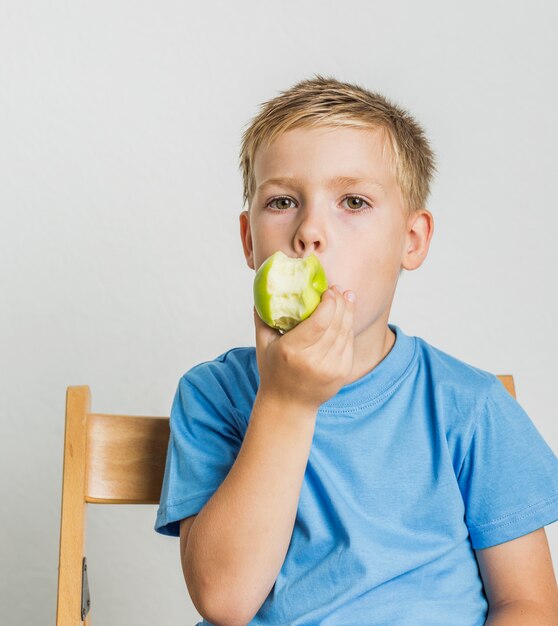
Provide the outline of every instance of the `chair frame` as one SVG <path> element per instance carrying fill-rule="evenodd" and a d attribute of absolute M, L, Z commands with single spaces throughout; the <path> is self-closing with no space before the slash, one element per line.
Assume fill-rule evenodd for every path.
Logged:
<path fill-rule="evenodd" d="M 66 396 L 66 406 L 60 534 L 56 626 L 89 625 L 90 602 L 85 552 L 86 508 L 88 504 L 155 504 L 159 502 L 164 472 L 169 435 L 169 418 L 128 415 L 113 415 L 92 413 L 90 387 L 86 386 L 68 386 Z"/>
<path fill-rule="evenodd" d="M 86 512 L 88 504 L 159 504 L 170 432 L 169 417 L 100 414 L 91 412 L 91 395 L 89 385 L 67 387 L 66 403 L 58 577 L 56 626 L 89 626 L 90 600 L 85 549 Z M 499 379 L 512 396 L 516 397 L 513 375 L 498 375 Z"/>

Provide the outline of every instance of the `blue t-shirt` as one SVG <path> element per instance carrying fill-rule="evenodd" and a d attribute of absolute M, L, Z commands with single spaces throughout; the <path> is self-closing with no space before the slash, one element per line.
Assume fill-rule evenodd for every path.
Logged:
<path fill-rule="evenodd" d="M 389 324 L 396 335 L 395 345 L 372 371 L 342 389 L 319 408 L 290 545 L 276 582 L 250 625 L 315 626 L 484 626 L 488 606 L 474 551 L 517 538 L 558 520 L 558 459 L 523 409 L 494 374 L 472 366 Z M 199 512 L 225 478 L 241 447 L 259 383 L 255 347 L 237 347 L 190 369 L 180 380 L 170 414 L 170 435 L 164 480 L 154 529 L 161 534 L 179 536 L 179 520 Z"/>

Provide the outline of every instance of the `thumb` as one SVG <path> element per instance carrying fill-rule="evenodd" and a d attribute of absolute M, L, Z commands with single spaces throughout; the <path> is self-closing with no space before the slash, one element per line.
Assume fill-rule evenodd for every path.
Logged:
<path fill-rule="evenodd" d="M 311 346 L 317 342 L 322 336 L 329 325 L 330 325 L 336 310 L 336 301 L 332 291 L 329 287 L 322 295 L 319 304 L 309 317 L 304 320 L 291 331 L 297 338 L 301 345 L 306 348 Z"/>

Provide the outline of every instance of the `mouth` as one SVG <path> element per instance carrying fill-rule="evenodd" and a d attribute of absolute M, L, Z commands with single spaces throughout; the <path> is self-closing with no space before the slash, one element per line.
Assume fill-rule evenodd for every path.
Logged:
<path fill-rule="evenodd" d="M 325 272 L 328 285 L 329 288 L 335 284 L 339 285 L 335 281 L 330 274 L 328 267 L 324 262 L 322 256 L 313 251 L 309 251 L 297 255 L 290 258 L 294 258 L 301 259 L 309 257 L 313 252 L 320 262 Z M 288 256 L 290 257 L 290 255 L 288 252 L 283 252 Z"/>

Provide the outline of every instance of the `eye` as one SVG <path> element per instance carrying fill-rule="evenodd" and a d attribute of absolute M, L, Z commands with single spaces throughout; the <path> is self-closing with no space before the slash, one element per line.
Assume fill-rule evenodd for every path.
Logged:
<path fill-rule="evenodd" d="M 350 204 L 349 206 L 353 212 L 361 212 L 371 210 L 372 206 L 363 198 L 359 196 L 352 195 L 350 196 L 346 196 L 343 200 L 352 200 L 356 201 L 356 207 L 354 204 L 351 208 Z"/>
<path fill-rule="evenodd" d="M 372 210 L 373 208 L 364 198 L 354 195 L 347 195 L 343 200 L 343 202 L 348 201 L 352 201 L 353 205 L 349 205 L 349 212 L 360 213 Z M 286 196 L 279 196 L 271 199 L 265 206 L 276 212 L 283 212 L 292 207 L 287 204 L 295 201 Z M 277 202 L 276 206 L 272 205 Z"/>
<path fill-rule="evenodd" d="M 269 201 L 267 205 L 266 206 L 271 208 L 275 210 L 284 210 L 290 208 L 289 206 L 285 206 L 284 202 L 292 202 L 291 198 L 285 197 L 276 197 Z M 279 204 L 276 208 L 271 205 L 275 202 L 279 202 Z"/>

